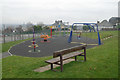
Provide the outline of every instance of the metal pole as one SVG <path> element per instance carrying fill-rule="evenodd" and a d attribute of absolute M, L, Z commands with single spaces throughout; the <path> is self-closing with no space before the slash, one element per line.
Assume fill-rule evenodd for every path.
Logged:
<path fill-rule="evenodd" d="M 73 24 L 71 29 L 70 36 L 69 35 L 68 43 L 71 43 L 72 39 L 72 32 L 74 24 Z"/>
<path fill-rule="evenodd" d="M 61 30 L 60 25 L 58 25 L 59 37 L 61 33 Z"/>
<path fill-rule="evenodd" d="M 52 37 L 52 26 L 51 28 L 51 39 Z"/>
<path fill-rule="evenodd" d="M 35 42 L 35 34 L 34 36 L 35 32 L 34 27 L 33 25 L 33 39 L 34 51 L 35 53 L 35 47 L 36 49 Z"/>
<path fill-rule="evenodd" d="M 14 41 L 16 41 L 16 34 L 14 32 Z"/>
<path fill-rule="evenodd" d="M 65 35 L 65 25 L 64 27 L 64 37 Z"/>
<path fill-rule="evenodd" d="M 11 42 L 12 40 L 12 32 L 10 36 L 11 38 Z"/>
<path fill-rule="evenodd" d="M 94 26 L 92 26 L 94 31 L 95 33 L 95 30 Z"/>
<path fill-rule="evenodd" d="M 23 32 L 22 34 L 22 41 L 24 39 Z"/>
<path fill-rule="evenodd" d="M 97 28 L 98 40 L 98 44 L 101 45 L 101 41 L 98 28 L 98 25 L 96 23 Z"/>
<path fill-rule="evenodd" d="M 58 26 L 56 26 L 56 36 L 58 36 Z"/>
<path fill-rule="evenodd" d="M 67 22 L 68 26 L 67 27 L 67 34 L 68 36 L 68 32 L 69 28 L 68 30 L 69 24 L 69 22 Z"/>
<path fill-rule="evenodd" d="M 5 34 L 4 32 L 3 37 L 3 43 L 5 43 Z M 4 28 L 3 31 L 5 32 L 5 26 L 4 24 L 3 27 Z"/>

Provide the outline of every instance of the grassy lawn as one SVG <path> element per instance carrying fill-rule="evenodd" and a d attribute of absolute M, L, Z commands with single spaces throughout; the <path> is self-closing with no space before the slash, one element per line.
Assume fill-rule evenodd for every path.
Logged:
<path fill-rule="evenodd" d="M 0 80 L 1 80 L 2 76 L 2 59 L 0 59 Z"/>
<path fill-rule="evenodd" d="M 118 35 L 118 31 L 99 31 L 100 37 L 102 39 L 111 35 L 113 36 L 114 35 Z M 81 36 L 88 37 L 93 39 L 97 39 L 98 37 L 98 36 L 97 32 L 85 32 L 87 33 L 84 32 L 83 31 Z M 51 34 L 59 36 L 60 35 L 64 35 L 64 33 L 65 32 L 58 33 L 60 32 L 54 32 Z M 71 35 L 70 34 L 70 32 L 67 33 L 66 31 L 65 34 Z M 74 33 L 72 34 L 77 36 L 77 33 Z M 49 34 L 49 36 L 50 36 L 50 35 Z"/>
<path fill-rule="evenodd" d="M 20 40 L 8 42 L 4 44 L 5 43 L 0 44 L 0 48 L 2 48 L 2 51 L 0 49 L 0 52 L 6 52 L 10 49 L 10 47 L 20 43 L 24 41 L 26 41 L 31 39 L 33 38 L 29 38 L 29 39 Z"/>
<path fill-rule="evenodd" d="M 101 40 L 102 39 L 111 35 L 114 36 L 112 35 L 117 35 L 118 33 L 118 31 L 101 31 L 99 32 L 100 36 Z M 82 33 L 81 37 L 82 36 L 87 37 L 94 39 L 97 39 L 98 38 L 97 33 L 97 32 L 90 32 L 86 33 Z"/>
<path fill-rule="evenodd" d="M 34 58 L 28 57 L 14 56 L 10 56 L 6 58 L 3 58 L 2 60 L 3 64 L 2 62 L 3 73 L 2 77 L 5 78 L 117 78 L 118 76 L 118 38 L 119 37 L 115 36 L 111 38 L 103 41 L 104 44 L 90 49 L 87 49 L 87 61 L 85 62 L 79 62 L 81 61 L 76 62 L 74 61 L 70 63 L 64 65 L 63 68 L 63 72 L 54 72 L 50 70 L 43 72 L 34 72 L 33 70 L 40 67 L 47 65 L 48 64 L 44 62 L 45 60 L 53 58 L 51 57 L 53 56 L 48 57 Z M 102 36 L 109 35 L 109 33 L 104 31 Z M 112 35 L 117 35 L 117 31 L 114 31 L 110 33 L 114 34 Z M 78 60 L 81 60 L 82 57 L 79 57 Z M 56 68 L 59 69 L 60 69 L 60 67 Z"/>
<path fill-rule="evenodd" d="M 28 39 L 20 40 L 8 42 L 4 44 L 5 43 L 1 43 L 0 45 L 0 55 L 3 55 L 1 53 L 3 52 L 7 52 L 11 46 L 18 44 L 24 41 L 30 40 L 31 38 Z M 1 74 L 2 70 L 2 59 L 0 59 L 0 80 L 2 76 L 2 72 Z"/>

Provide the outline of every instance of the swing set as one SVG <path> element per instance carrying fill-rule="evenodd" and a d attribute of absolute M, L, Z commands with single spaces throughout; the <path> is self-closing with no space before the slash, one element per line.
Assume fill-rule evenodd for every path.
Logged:
<path fill-rule="evenodd" d="M 73 28 L 75 24 L 80 24 L 87 25 L 90 31 L 88 32 L 92 32 L 91 31 L 90 25 L 93 29 L 95 33 L 96 32 L 94 26 L 93 26 L 94 24 L 97 28 L 97 32 L 98 40 L 98 45 L 101 45 L 101 41 L 99 32 L 98 27 L 99 26 L 95 23 L 73 23 L 72 26 L 70 34 L 68 41 L 68 43 L 71 43 L 72 42 L 72 38 Z"/>

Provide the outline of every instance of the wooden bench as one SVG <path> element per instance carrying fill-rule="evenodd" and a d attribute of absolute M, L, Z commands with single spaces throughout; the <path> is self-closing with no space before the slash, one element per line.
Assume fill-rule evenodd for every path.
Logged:
<path fill-rule="evenodd" d="M 57 51 L 56 50 L 53 54 L 53 59 L 47 60 L 44 62 L 51 64 L 51 70 L 53 70 L 53 64 L 55 64 L 60 65 L 61 69 L 61 73 L 63 70 L 63 61 L 70 58 L 75 57 L 75 61 L 77 61 L 77 56 L 84 56 L 84 61 L 86 61 L 86 49 L 87 45 L 85 44 L 83 45 L 77 46 L 65 49 Z M 84 50 L 84 52 L 80 52 L 79 50 Z"/>

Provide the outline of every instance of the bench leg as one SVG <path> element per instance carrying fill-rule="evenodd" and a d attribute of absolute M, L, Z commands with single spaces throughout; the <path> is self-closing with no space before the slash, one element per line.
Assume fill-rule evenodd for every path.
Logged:
<path fill-rule="evenodd" d="M 53 70 L 53 64 L 51 64 L 51 70 Z"/>
<path fill-rule="evenodd" d="M 63 64 L 60 65 L 61 69 L 61 73 L 63 70 Z"/>
<path fill-rule="evenodd" d="M 60 63 L 61 73 L 63 70 L 63 64 L 62 55 L 60 55 Z"/>
<path fill-rule="evenodd" d="M 84 49 L 84 61 L 86 61 L 86 46 Z"/>
<path fill-rule="evenodd" d="M 77 56 L 75 56 L 75 61 L 77 61 Z"/>

